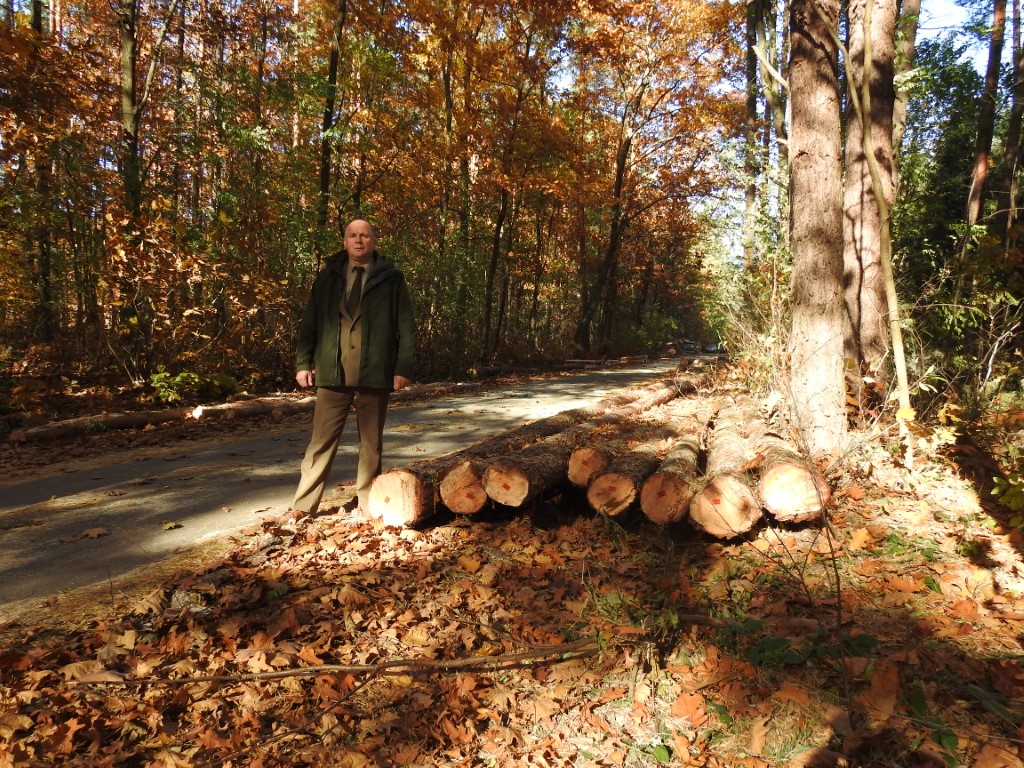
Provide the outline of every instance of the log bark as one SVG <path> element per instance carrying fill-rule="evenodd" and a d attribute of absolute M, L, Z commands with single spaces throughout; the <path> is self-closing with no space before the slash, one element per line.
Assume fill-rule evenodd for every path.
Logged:
<path fill-rule="evenodd" d="M 704 483 L 695 493 L 690 505 L 690 520 L 695 527 L 717 538 L 731 538 L 749 531 L 762 515 L 760 507 L 747 476 L 747 469 L 755 459 L 756 453 L 751 437 L 759 438 L 765 429 L 763 421 L 752 400 L 744 397 L 719 412 L 710 440 Z"/>
<path fill-rule="evenodd" d="M 642 485 L 659 467 L 661 460 L 656 445 L 649 443 L 645 443 L 614 459 L 605 471 L 596 477 L 590 484 L 587 491 L 588 504 L 597 512 L 613 516 L 621 515 L 638 499 Z"/>
<path fill-rule="evenodd" d="M 819 473 L 809 459 L 801 455 L 776 434 L 765 433 L 757 450 L 761 458 L 757 494 L 764 508 L 778 521 L 792 523 L 808 521 L 820 518 L 831 497 L 831 490 L 823 475 Z"/>
<path fill-rule="evenodd" d="M 588 421 L 606 420 L 610 423 L 623 418 L 622 414 L 651 407 L 655 402 L 666 402 L 681 391 L 694 391 L 703 381 L 703 377 L 685 377 L 669 382 L 659 381 L 643 387 L 621 390 L 593 405 L 562 412 L 477 443 L 464 450 L 414 465 L 393 469 L 379 475 L 372 484 L 368 506 L 370 515 L 391 526 L 402 527 L 418 525 L 435 514 L 442 500 L 440 486 L 447 474 L 462 466 L 467 478 L 471 472 L 483 476 L 481 469 L 495 457 L 518 451 L 538 441 L 565 431 Z M 475 491 L 454 481 L 450 484 L 462 495 L 455 503 L 468 513 L 480 510 L 470 510 Z M 464 462 L 477 463 L 477 469 L 465 469 Z"/>

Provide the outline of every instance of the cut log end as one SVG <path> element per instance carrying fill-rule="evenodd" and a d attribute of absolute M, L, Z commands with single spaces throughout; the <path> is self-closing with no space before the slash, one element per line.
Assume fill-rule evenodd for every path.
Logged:
<path fill-rule="evenodd" d="M 778 463 L 763 471 L 758 484 L 758 492 L 764 507 L 773 517 L 781 522 L 796 523 L 820 518 L 831 497 L 831 490 L 825 479 L 802 464 L 786 463 Z"/>
<path fill-rule="evenodd" d="M 717 538 L 726 539 L 741 535 L 749 531 L 762 515 L 761 509 L 753 492 L 741 476 L 730 474 L 721 474 L 712 479 L 702 491 L 694 496 L 690 506 L 690 518 L 695 527 Z"/>
<path fill-rule="evenodd" d="M 686 518 L 693 495 L 690 483 L 684 476 L 666 472 L 658 472 L 650 477 L 643 485 L 640 496 L 641 509 L 646 517 L 653 522 L 660 525 L 667 525 L 681 521 Z"/>
<path fill-rule="evenodd" d="M 582 446 L 574 450 L 569 460 L 567 472 L 569 481 L 579 487 L 585 488 L 608 467 L 612 460 L 612 456 L 602 448 L 591 446 Z"/>
<path fill-rule="evenodd" d="M 513 507 L 520 507 L 529 496 L 531 483 L 525 472 L 515 466 L 499 463 L 495 463 L 484 472 L 483 486 L 486 495 L 498 503 Z"/>
<path fill-rule="evenodd" d="M 473 514 L 479 512 L 485 505 L 487 501 L 487 494 L 482 485 L 482 470 L 479 463 L 473 460 L 465 460 L 453 467 L 444 477 L 439 485 L 439 492 L 442 503 L 453 512 L 460 514 Z"/>
<path fill-rule="evenodd" d="M 371 487 L 368 504 L 370 515 L 380 520 L 386 525 L 396 527 L 406 527 L 414 525 L 430 517 L 434 512 L 436 503 L 434 485 L 425 482 L 423 478 L 414 472 L 405 469 L 389 470 L 375 478 Z"/>
<path fill-rule="evenodd" d="M 587 491 L 587 500 L 593 510 L 612 516 L 616 516 L 625 512 L 637 497 L 637 486 L 630 478 L 618 473 L 610 472 L 601 475 L 592 482 Z"/>

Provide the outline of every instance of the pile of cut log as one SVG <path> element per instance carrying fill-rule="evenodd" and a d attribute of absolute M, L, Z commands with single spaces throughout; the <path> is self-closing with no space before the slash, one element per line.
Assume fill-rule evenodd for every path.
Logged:
<path fill-rule="evenodd" d="M 455 453 L 382 473 L 370 489 L 369 512 L 387 525 L 400 527 L 417 526 L 428 520 L 442 505 L 456 514 L 474 515 L 492 503 L 517 508 L 569 484 L 585 489 L 588 503 L 596 512 L 617 517 L 638 506 L 650 521 L 663 525 L 689 520 L 694 527 L 720 539 L 745 534 L 760 520 L 764 509 L 781 522 L 797 522 L 818 518 L 831 497 L 828 485 L 810 462 L 769 429 L 752 398 L 745 396 L 730 399 L 677 396 L 697 392 L 708 375 L 697 373 L 622 392 L 590 407 L 567 411 L 528 424 Z"/>

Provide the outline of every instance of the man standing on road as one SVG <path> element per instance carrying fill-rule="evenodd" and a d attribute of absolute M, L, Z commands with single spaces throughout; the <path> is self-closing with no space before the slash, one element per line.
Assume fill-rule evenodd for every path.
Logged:
<path fill-rule="evenodd" d="M 301 465 L 301 476 L 291 510 L 312 516 L 320 504 L 350 407 L 355 403 L 359 451 L 356 484 L 358 506 L 366 513 L 371 483 L 381 470 L 384 426 L 390 393 L 409 385 L 415 356 L 415 328 L 410 299 L 404 276 L 393 264 L 376 253 L 376 232 L 368 222 L 358 218 L 347 225 L 344 237 L 345 250 L 331 256 L 317 275 L 299 328 L 296 359 L 296 380 L 300 387 L 317 387 L 311 439 Z"/>

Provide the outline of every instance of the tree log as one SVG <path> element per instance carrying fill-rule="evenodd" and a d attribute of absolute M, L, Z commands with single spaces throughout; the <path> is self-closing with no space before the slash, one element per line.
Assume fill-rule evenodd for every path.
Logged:
<path fill-rule="evenodd" d="M 780 437 L 771 433 L 765 433 L 757 450 L 761 457 L 757 492 L 763 506 L 773 517 L 781 522 L 795 523 L 820 518 L 825 507 L 831 499 L 831 490 L 823 475 L 818 472 L 810 460 L 799 454 Z"/>
<path fill-rule="evenodd" d="M 661 461 L 656 445 L 649 443 L 645 443 L 614 459 L 605 471 L 596 477 L 590 484 L 587 491 L 587 500 L 593 510 L 611 516 L 617 516 L 626 511 L 638 497 L 643 484 L 658 468 Z"/>
<path fill-rule="evenodd" d="M 516 507 L 562 483 L 566 479 L 569 460 L 574 450 L 583 442 L 598 443 L 598 435 L 603 432 L 619 433 L 629 426 L 630 418 L 657 405 L 662 405 L 675 397 L 680 390 L 677 384 L 653 389 L 637 400 L 611 411 L 605 418 L 583 423 L 520 451 L 491 462 L 483 474 L 483 486 L 489 498 L 499 503 Z"/>
<path fill-rule="evenodd" d="M 653 522 L 662 525 L 678 522 L 685 518 L 694 494 L 692 486 L 699 473 L 700 440 L 697 435 L 681 435 L 657 470 L 643 483 L 640 496 L 641 508 L 646 517 Z"/>
<path fill-rule="evenodd" d="M 667 423 L 677 438 L 656 472 L 645 481 L 640 494 L 641 509 L 648 519 L 659 525 L 666 525 L 682 521 L 687 517 L 700 472 L 700 454 L 708 423 L 714 418 L 722 405 L 718 398 L 703 398 L 696 401 L 675 401 L 693 403 L 689 409 L 672 408 L 675 403 L 667 405 L 666 410 L 672 409 Z"/>
<path fill-rule="evenodd" d="M 435 514 L 441 500 L 440 485 L 447 474 L 466 462 L 489 463 L 489 459 L 523 449 L 535 442 L 567 430 L 586 421 L 607 418 L 610 422 L 622 418 L 621 414 L 648 408 L 655 402 L 665 402 L 680 391 L 693 391 L 702 382 L 702 377 L 684 377 L 669 383 L 661 380 L 643 387 L 625 389 L 612 394 L 593 405 L 561 412 L 479 442 L 464 450 L 406 467 L 389 470 L 378 476 L 371 487 L 368 513 L 388 525 L 402 527 L 418 525 Z M 462 500 L 455 504 L 465 509 L 474 492 L 466 486 L 461 486 Z M 482 475 L 479 469 L 471 470 Z"/>
<path fill-rule="evenodd" d="M 483 475 L 486 465 L 481 461 L 468 457 L 450 469 L 443 477 L 439 485 L 440 499 L 451 511 L 460 514 L 472 514 L 478 512 L 485 506 L 488 496 L 482 484 Z"/>
<path fill-rule="evenodd" d="M 535 445 L 514 454 L 515 458 L 499 459 L 489 465 L 483 475 L 482 485 L 488 497 L 498 503 L 513 507 L 520 507 L 529 499 L 559 484 L 564 480 L 567 462 L 572 449 L 571 445 L 549 440 L 542 445 Z"/>
<path fill-rule="evenodd" d="M 627 450 L 627 444 L 625 440 L 620 439 L 597 442 L 589 442 L 585 445 L 581 445 L 573 450 L 568 460 L 567 475 L 568 479 L 572 484 L 582 488 L 587 488 L 593 480 L 608 468 L 616 457 Z"/>
<path fill-rule="evenodd" d="M 750 398 L 740 398 L 732 405 L 724 408 L 719 412 L 710 440 L 704 485 L 696 490 L 690 505 L 690 518 L 695 527 L 717 538 L 730 538 L 748 532 L 763 515 L 746 473 L 756 454 L 755 446 L 751 444 L 751 435 L 758 437 L 766 430 L 759 413 Z"/>

